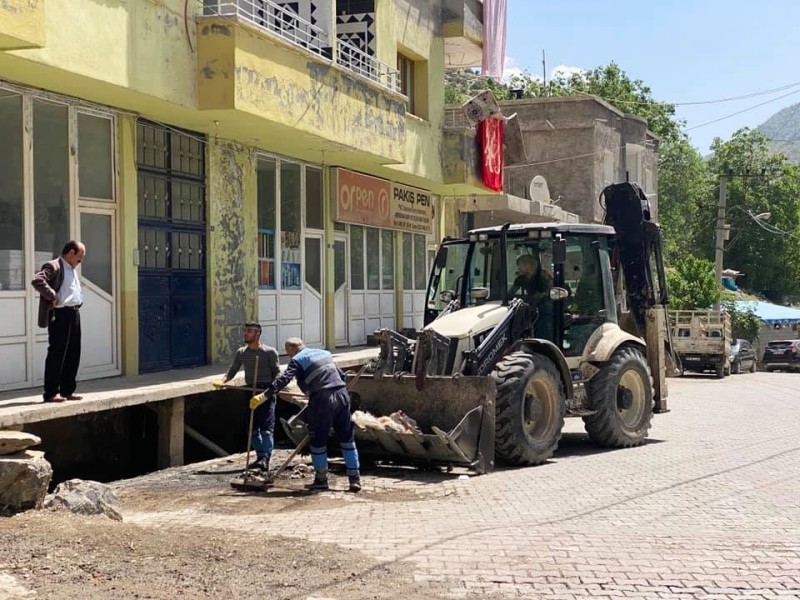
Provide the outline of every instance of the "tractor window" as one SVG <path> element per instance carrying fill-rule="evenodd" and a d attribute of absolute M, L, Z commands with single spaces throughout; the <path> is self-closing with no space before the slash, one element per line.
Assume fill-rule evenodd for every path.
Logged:
<path fill-rule="evenodd" d="M 499 249 L 501 242 L 497 239 L 476 242 L 472 254 L 468 274 L 466 301 L 468 305 L 474 305 L 476 301 L 470 291 L 479 288 L 485 288 L 488 293 L 488 300 L 500 300 L 501 296 L 500 283 L 500 269 L 501 259 Z"/>
<path fill-rule="evenodd" d="M 440 269 L 435 265 L 427 299 L 428 309 L 443 310 L 449 301 L 444 298 L 449 295 L 444 292 L 449 292 L 452 297 L 460 298 L 463 285 L 467 254 L 470 246 L 469 241 L 447 244 L 447 257 L 445 266 Z"/>
<path fill-rule="evenodd" d="M 595 237 L 567 237 L 567 260 L 564 266 L 565 287 L 571 292 L 566 302 L 566 311 L 564 325 L 563 349 L 566 356 L 580 356 L 590 335 L 606 320 L 603 290 L 602 272 L 598 251 L 592 244 Z"/>
<path fill-rule="evenodd" d="M 519 297 L 536 310 L 536 319 L 534 323 L 534 335 L 538 338 L 553 340 L 554 311 L 555 307 L 549 295 L 553 285 L 552 238 L 526 238 L 508 238 L 507 277 L 509 298 Z"/>

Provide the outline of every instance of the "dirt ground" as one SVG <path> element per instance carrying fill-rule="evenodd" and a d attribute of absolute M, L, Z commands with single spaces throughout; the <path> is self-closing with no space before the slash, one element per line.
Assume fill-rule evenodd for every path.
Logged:
<path fill-rule="evenodd" d="M 221 529 L 193 528 L 162 530 L 117 522 L 103 516 L 81 516 L 44 509 L 0 519 L 0 600 L 15 598 L 172 599 L 249 598 L 315 600 L 351 600 L 395 598 L 447 598 L 445 588 L 415 582 L 409 567 L 403 563 L 380 564 L 357 552 L 335 546 L 279 537 L 256 536 Z M 286 512 L 288 521 L 301 517 L 295 513 L 350 502 L 410 501 L 445 493 L 439 483 L 458 474 L 423 472 L 410 469 L 382 470 L 380 476 L 363 475 L 364 489 L 358 496 L 341 491 L 314 495 L 300 490 L 312 477 L 298 478 L 304 467 L 288 471 L 277 487 L 264 493 L 241 493 L 230 488 L 231 472 L 245 462 L 239 456 L 165 471 L 112 484 L 119 498 L 123 514 L 142 511 L 201 508 L 205 512 L 252 513 L 257 502 L 258 512 Z M 340 471 L 332 470 L 332 488 L 346 490 L 347 480 Z M 278 451 L 275 464 L 284 459 Z"/>

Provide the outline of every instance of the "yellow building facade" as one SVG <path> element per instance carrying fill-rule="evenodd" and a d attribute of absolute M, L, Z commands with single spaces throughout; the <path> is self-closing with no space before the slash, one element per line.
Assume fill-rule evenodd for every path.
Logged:
<path fill-rule="evenodd" d="M 246 319 L 262 323 L 264 341 L 281 349 L 284 338 L 298 335 L 311 344 L 330 348 L 363 344 L 377 327 L 410 328 L 421 325 L 428 271 L 434 247 L 446 228 L 444 198 L 484 192 L 474 171 L 455 166 L 474 139 L 443 136 L 444 68 L 479 65 L 481 2 L 408 0 L 126 0 L 53 2 L 42 0 L 5 0 L 0 6 L 0 248 L 0 390 L 39 385 L 48 337 L 35 323 L 36 296 L 29 284 L 32 274 L 70 239 L 82 239 L 89 249 L 82 270 L 85 292 L 81 379 L 228 362 Z"/>

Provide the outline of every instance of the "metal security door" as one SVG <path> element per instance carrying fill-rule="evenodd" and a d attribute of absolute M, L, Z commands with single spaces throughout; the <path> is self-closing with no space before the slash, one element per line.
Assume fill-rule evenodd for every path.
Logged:
<path fill-rule="evenodd" d="M 204 141 L 200 135 L 184 133 L 140 121 L 137 128 L 138 196 L 139 316 L 139 372 L 148 372 L 206 364 L 205 182 Z"/>

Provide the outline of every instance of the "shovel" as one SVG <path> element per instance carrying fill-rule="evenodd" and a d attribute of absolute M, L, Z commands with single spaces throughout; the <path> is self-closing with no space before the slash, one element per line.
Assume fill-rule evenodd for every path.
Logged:
<path fill-rule="evenodd" d="M 245 466 L 241 476 L 236 478 L 230 482 L 231 487 L 238 490 L 259 489 L 263 489 L 263 480 L 249 470 L 253 426 L 255 408 L 250 408 L 249 422 L 247 432 L 247 446 Z M 255 363 L 255 367 L 253 377 L 252 393 L 251 397 L 255 396 L 257 391 L 257 385 L 259 356 L 256 354 Z"/>

